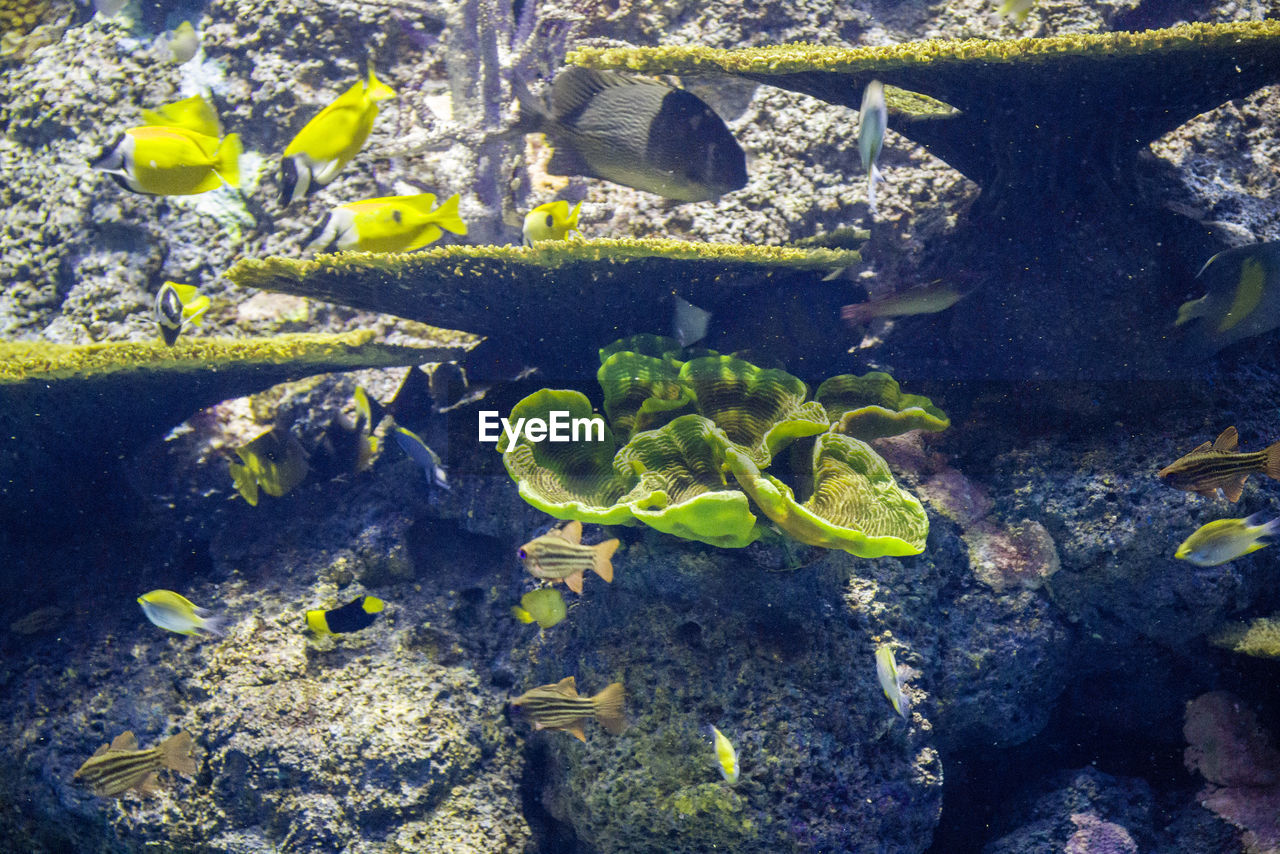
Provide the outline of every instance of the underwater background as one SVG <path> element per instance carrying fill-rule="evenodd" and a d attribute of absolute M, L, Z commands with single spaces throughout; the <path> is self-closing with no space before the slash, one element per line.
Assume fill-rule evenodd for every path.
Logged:
<path fill-rule="evenodd" d="M 0 0 L 0 761 L 0 852 L 510 852 L 582 854 L 657 852 L 1280 853 L 1280 591 L 1271 522 L 1280 512 L 1280 5 L 1274 0 L 789 0 L 273 0 Z M 540 441 L 532 420 L 598 422 L 584 437 Z"/>

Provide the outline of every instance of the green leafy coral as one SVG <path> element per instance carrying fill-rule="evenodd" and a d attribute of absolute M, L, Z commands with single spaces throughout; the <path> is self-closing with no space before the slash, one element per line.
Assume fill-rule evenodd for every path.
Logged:
<path fill-rule="evenodd" d="M 946 429 L 950 423 L 946 415 L 925 396 L 902 393 L 899 383 L 889 374 L 882 372 L 870 372 L 861 376 L 847 374 L 829 378 L 821 384 L 815 393 L 815 400 L 823 406 L 829 419 L 836 422 L 833 430 L 866 441 L 896 435 L 915 429 L 934 432 Z"/>
<path fill-rule="evenodd" d="M 765 530 L 756 510 L 793 538 L 810 545 L 841 549 L 862 557 L 917 554 L 924 549 L 928 519 L 919 501 L 896 485 L 887 465 L 866 442 L 832 431 L 832 420 L 820 402 L 808 399 L 804 382 L 779 369 L 763 369 L 741 358 L 716 354 L 688 357 L 669 339 L 639 335 L 602 349 L 599 379 L 604 392 L 605 410 L 614 426 L 601 441 L 538 443 L 523 439 L 503 449 L 505 465 L 526 501 L 558 518 L 613 524 L 645 524 L 670 534 L 723 547 L 742 547 L 758 539 Z M 591 402 L 579 392 L 547 390 L 530 395 L 514 407 L 509 420 L 537 418 L 547 421 L 557 409 L 573 420 L 591 417 Z M 764 471 L 788 445 L 807 462 L 796 482 L 805 484 L 801 501 L 792 486 Z M 945 416 L 925 398 L 903 395 L 891 379 L 873 383 L 881 394 L 929 412 L 945 423 Z M 903 431 L 919 426 L 909 417 L 880 419 L 879 426 L 895 424 Z M 628 438 L 620 448 L 614 435 Z"/>

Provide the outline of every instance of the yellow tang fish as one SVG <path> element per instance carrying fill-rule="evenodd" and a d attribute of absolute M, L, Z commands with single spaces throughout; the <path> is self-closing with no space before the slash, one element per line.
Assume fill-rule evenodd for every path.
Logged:
<path fill-rule="evenodd" d="M 567 731 L 583 742 L 587 741 L 582 726 L 582 720 L 593 717 L 611 734 L 618 735 L 627 727 L 623 711 L 624 694 L 622 682 L 612 683 L 593 697 L 580 697 L 576 689 L 574 676 L 569 676 L 556 683 L 535 688 L 510 701 L 512 706 L 520 708 L 534 723 L 536 730 L 549 729 Z"/>
<path fill-rule="evenodd" d="M 521 598 L 519 606 L 512 606 L 511 613 L 521 623 L 537 622 L 541 628 L 549 628 L 566 619 L 567 610 L 562 594 L 553 587 L 543 587 L 524 594 Z"/>
<path fill-rule="evenodd" d="M 459 235 L 467 234 L 467 226 L 458 213 L 459 195 L 455 194 L 434 209 L 436 195 L 429 193 L 419 195 L 383 197 L 336 206 L 315 230 L 307 248 L 311 250 L 325 251 L 333 249 L 372 252 L 406 252 L 415 250 L 434 242 L 446 231 Z"/>
<path fill-rule="evenodd" d="M 717 764 L 724 779 L 730 785 L 735 785 L 740 777 L 740 768 L 736 751 L 729 739 L 725 736 L 713 725 L 708 725 L 707 729 L 712 740 L 717 760 Z"/>
<path fill-rule="evenodd" d="M 1266 547 L 1270 543 L 1258 542 L 1262 538 L 1280 535 L 1280 518 L 1261 524 L 1263 513 L 1258 513 L 1246 518 L 1215 520 L 1200 527 L 1181 544 L 1175 553 L 1175 557 L 1205 567 L 1222 564 Z"/>
<path fill-rule="evenodd" d="M 149 621 L 161 628 L 181 634 L 196 635 L 201 632 L 216 636 L 222 636 L 222 618 L 211 616 L 209 611 L 197 606 L 181 595 L 170 590 L 158 589 L 144 594 L 136 599 Z"/>
<path fill-rule="evenodd" d="M 154 305 L 154 315 L 164 341 L 169 345 L 175 344 L 182 331 L 188 326 L 199 322 L 210 305 L 209 297 L 199 294 L 194 286 L 166 281 L 157 293 Z"/>
<path fill-rule="evenodd" d="M 381 102 L 397 97 L 397 93 L 377 79 L 374 69 L 369 66 L 367 80 L 357 82 L 310 120 L 286 147 L 283 157 L 281 179 L 281 204 L 286 205 L 299 200 L 332 181 L 363 147 L 369 136 Z"/>
<path fill-rule="evenodd" d="M 562 581 L 576 593 L 582 593 L 584 571 L 592 570 L 607 582 L 612 582 L 613 572 L 611 559 L 619 544 L 616 538 L 593 545 L 581 545 L 582 524 L 574 519 L 562 528 L 553 530 L 521 546 L 516 554 L 531 575 L 554 582 Z"/>
<path fill-rule="evenodd" d="M 570 233 L 578 230 L 578 221 L 581 204 L 581 200 L 570 210 L 568 202 L 563 199 L 537 206 L 526 215 L 523 225 L 523 244 L 528 247 L 540 241 L 565 240 Z"/>

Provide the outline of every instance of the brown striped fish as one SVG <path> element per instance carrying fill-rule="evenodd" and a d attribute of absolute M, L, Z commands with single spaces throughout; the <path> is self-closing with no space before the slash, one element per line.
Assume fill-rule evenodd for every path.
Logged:
<path fill-rule="evenodd" d="M 140 751 L 135 737 L 130 730 L 116 737 L 109 745 L 103 744 L 75 773 L 73 779 L 82 779 L 91 786 L 94 794 L 103 797 L 120 797 L 133 788 L 143 796 L 158 791 L 157 770 L 165 768 L 193 777 L 198 771 L 195 761 L 190 754 L 193 746 L 192 737 L 184 731 L 172 736 L 153 748 Z"/>
<path fill-rule="evenodd" d="M 626 723 L 623 711 L 623 684 L 619 682 L 612 683 L 593 697 L 580 697 L 576 689 L 574 676 L 569 676 L 556 683 L 541 686 L 533 689 L 512 700 L 510 705 L 519 707 L 533 722 L 536 730 L 549 729 L 566 731 L 585 742 L 585 734 L 582 727 L 583 720 L 593 717 L 611 734 L 618 735 L 625 729 Z"/>
<path fill-rule="evenodd" d="M 561 528 L 553 530 L 523 545 L 516 554 L 531 575 L 553 582 L 562 581 L 574 592 L 581 594 L 585 570 L 592 570 L 607 582 L 612 582 L 613 572 L 611 559 L 619 544 L 616 538 L 593 545 L 581 545 L 582 524 L 575 519 Z"/>
<path fill-rule="evenodd" d="M 1223 431 L 1212 444 L 1206 442 L 1158 472 L 1158 477 L 1174 488 L 1195 492 L 1203 497 L 1215 498 L 1219 489 L 1231 503 L 1240 499 L 1247 476 L 1253 474 L 1261 474 L 1280 480 L 1280 442 L 1275 443 L 1261 451 L 1246 453 L 1237 452 L 1238 436 L 1237 429 L 1233 426 Z"/>

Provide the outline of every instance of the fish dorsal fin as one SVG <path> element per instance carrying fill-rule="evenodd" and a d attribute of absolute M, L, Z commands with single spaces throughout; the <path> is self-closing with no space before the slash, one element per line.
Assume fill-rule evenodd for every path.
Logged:
<path fill-rule="evenodd" d="M 143 120 L 148 126 L 174 127 L 189 130 L 206 136 L 215 137 L 221 136 L 221 126 L 215 109 L 204 97 L 196 95 L 161 107 L 156 111 L 143 110 Z"/>
<path fill-rule="evenodd" d="M 109 744 L 102 744 L 92 755 L 92 757 L 96 757 L 106 753 L 109 749 Z"/>
<path fill-rule="evenodd" d="M 126 731 L 115 738 L 111 743 L 109 747 L 110 750 L 133 750 L 137 749 L 138 745 L 136 738 L 131 731 Z"/>
<path fill-rule="evenodd" d="M 560 691 L 570 696 L 577 697 L 576 684 L 575 676 L 568 676 L 558 682 L 555 687 Z"/>
<path fill-rule="evenodd" d="M 432 193 L 424 193 L 405 197 L 401 200 L 406 207 L 411 209 L 420 215 L 425 217 L 430 215 L 433 211 L 436 201 L 436 196 Z"/>
<path fill-rule="evenodd" d="M 586 742 L 585 733 L 581 721 L 579 720 L 572 725 L 564 728 L 566 732 L 569 732 L 581 741 L 585 743 Z"/>
<path fill-rule="evenodd" d="M 560 537 L 570 543 L 575 544 L 580 544 L 582 532 L 582 525 L 580 521 L 576 520 L 572 520 L 567 524 L 554 532 Z"/>
<path fill-rule="evenodd" d="M 1235 452 L 1238 447 L 1238 433 L 1235 427 L 1231 426 L 1222 432 L 1217 438 L 1213 444 L 1212 449 L 1216 451 Z"/>
<path fill-rule="evenodd" d="M 635 79 L 611 72 L 604 72 L 577 66 L 572 66 L 559 73 L 551 86 L 549 104 L 551 115 L 558 120 L 565 120 L 585 108 L 596 95 L 605 90 L 615 87 L 648 83 L 666 88 L 657 82 Z"/>

